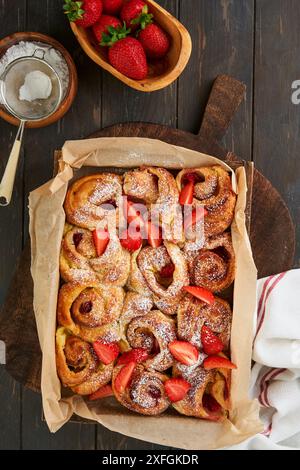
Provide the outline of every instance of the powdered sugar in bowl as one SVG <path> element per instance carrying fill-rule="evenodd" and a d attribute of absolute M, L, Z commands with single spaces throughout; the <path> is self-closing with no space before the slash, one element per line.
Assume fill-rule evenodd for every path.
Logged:
<path fill-rule="evenodd" d="M 38 119 L 27 123 L 25 127 L 43 127 L 52 123 L 63 117 L 70 107 L 76 95 L 77 89 L 77 74 L 75 65 L 72 58 L 66 49 L 58 42 L 49 36 L 38 33 L 24 32 L 20 32 L 6 37 L 0 41 L 0 77 L 4 73 L 9 64 L 15 60 L 30 56 L 36 55 L 40 56 L 45 63 L 52 67 L 60 82 L 61 90 L 61 98 L 56 110 L 46 118 Z M 46 77 L 36 75 L 30 78 L 38 79 L 39 88 L 39 92 L 42 97 L 51 91 L 46 87 L 50 85 L 46 81 Z M 19 125 L 19 120 L 6 110 L 0 101 L 0 116 L 12 124 Z M 29 100 L 33 97 L 32 93 L 38 91 L 31 89 L 29 83 L 24 83 L 24 88 L 22 88 L 21 95 Z"/>

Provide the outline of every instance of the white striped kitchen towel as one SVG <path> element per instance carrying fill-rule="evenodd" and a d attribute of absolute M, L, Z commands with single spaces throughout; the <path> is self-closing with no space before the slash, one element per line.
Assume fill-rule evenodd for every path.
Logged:
<path fill-rule="evenodd" d="M 251 397 L 257 397 L 261 405 L 261 418 L 265 426 L 264 432 L 230 449 L 271 449 L 284 450 L 300 448 L 300 268 L 259 280 L 257 294 L 258 301 L 256 322 L 254 336 L 253 355 L 254 365 L 252 369 L 252 383 L 250 393 Z"/>

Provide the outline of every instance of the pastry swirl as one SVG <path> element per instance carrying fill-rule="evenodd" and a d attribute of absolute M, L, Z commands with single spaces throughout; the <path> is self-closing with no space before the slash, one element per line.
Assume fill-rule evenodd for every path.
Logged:
<path fill-rule="evenodd" d="M 157 248 L 147 247 L 142 249 L 137 258 L 137 265 L 151 292 L 152 292 L 155 304 L 161 311 L 167 314 L 176 314 L 179 302 L 183 295 L 183 287 L 189 284 L 189 280 L 187 263 L 183 254 L 178 246 L 173 243 L 165 241 L 163 246 Z M 160 279 L 159 274 L 162 268 L 170 264 L 171 262 L 175 267 L 171 281 L 169 285 L 165 287 L 162 283 L 162 279 Z"/>
<path fill-rule="evenodd" d="M 186 175 L 195 175 L 194 196 L 193 204 L 196 205 L 198 204 L 203 205 L 208 212 L 204 219 L 204 232 L 206 237 L 208 237 L 222 233 L 229 227 L 233 220 L 236 198 L 236 196 L 232 189 L 230 174 L 218 164 L 213 166 L 208 167 L 185 169 L 179 172 L 176 179 L 178 190 L 182 189 Z"/>
<path fill-rule="evenodd" d="M 183 300 L 181 301 L 178 309 L 177 322 L 178 337 L 182 340 L 188 341 L 200 349 L 202 348 L 201 337 L 201 329 L 204 324 L 210 328 L 214 333 L 218 335 L 222 342 L 226 351 L 229 346 L 230 334 L 231 328 L 232 312 L 229 303 L 221 298 L 215 297 L 214 303 L 210 304 L 203 302 L 188 294 L 187 294 Z"/>
<path fill-rule="evenodd" d="M 129 385 L 121 395 L 115 388 L 115 380 L 123 365 L 114 368 L 113 373 L 112 387 L 116 399 L 124 406 L 130 410 L 145 415 L 157 415 L 163 413 L 168 407 L 170 403 L 166 395 L 164 388 L 164 383 L 168 378 L 167 376 L 158 372 L 145 369 L 143 365 L 138 364 L 135 368 Z"/>
<path fill-rule="evenodd" d="M 66 328 L 75 335 L 87 341 L 93 342 L 100 338 L 111 341 L 117 341 L 119 338 L 119 334 L 117 322 L 121 314 L 125 295 L 123 289 L 119 287 L 102 286 L 97 283 L 89 283 L 85 284 L 79 283 L 66 283 L 61 288 L 58 295 L 57 318 L 58 324 Z"/>
<path fill-rule="evenodd" d="M 108 173 L 101 173 L 84 177 L 79 179 L 72 184 L 67 193 L 64 206 L 65 211 L 68 223 L 92 230 L 96 229 L 99 222 L 103 220 L 110 211 L 112 205 L 117 207 L 122 195 L 122 177 L 116 174 Z M 109 204 L 110 207 L 105 207 L 105 204 Z"/>
<path fill-rule="evenodd" d="M 123 349 L 126 350 L 130 349 L 130 345 L 127 338 L 127 328 L 131 321 L 137 317 L 143 316 L 149 313 L 153 306 L 153 302 L 151 298 L 134 292 L 128 292 L 126 295 L 121 315 L 119 320 L 120 326 Z"/>
<path fill-rule="evenodd" d="M 75 336 L 69 334 L 67 330 L 63 327 L 58 327 L 56 334 L 56 361 L 58 374 L 60 379 L 64 386 L 69 387 L 77 394 L 86 395 L 94 392 L 101 386 L 106 384 L 111 380 L 113 368 L 113 364 L 105 365 L 99 361 L 91 345 L 87 342 Z"/>
<path fill-rule="evenodd" d="M 176 339 L 176 335 L 175 322 L 170 318 L 166 316 L 158 310 L 153 310 L 145 315 L 134 318 L 128 325 L 126 335 L 128 343 L 132 348 L 145 348 L 151 355 L 150 359 L 146 360 L 144 364 L 147 369 L 153 369 L 159 371 L 164 371 L 173 365 L 173 357 L 168 348 L 168 344 Z M 159 352 L 153 352 L 158 344 Z"/>
<path fill-rule="evenodd" d="M 216 372 L 211 370 L 206 370 L 202 367 L 198 365 L 189 367 L 179 363 L 176 363 L 173 368 L 173 377 L 181 377 L 190 383 L 191 387 L 184 398 L 177 402 L 173 403 L 173 407 L 180 413 L 184 415 L 197 417 L 213 421 L 222 421 L 226 418 L 227 414 L 226 410 L 220 405 L 216 411 L 208 409 L 206 397 L 210 396 L 217 401 L 213 394 L 214 392 L 213 386 L 216 381 Z"/>
<path fill-rule="evenodd" d="M 61 275 L 65 281 L 91 282 L 98 281 L 98 282 L 116 286 L 125 286 L 130 270 L 130 255 L 126 250 L 122 248 L 120 241 L 115 231 L 110 231 L 110 238 L 107 246 L 103 254 L 98 257 L 94 246 L 92 232 L 88 230 L 77 227 L 67 226 L 65 235 L 62 241 L 60 257 L 60 271 Z"/>
<path fill-rule="evenodd" d="M 190 276 L 192 284 L 198 286 L 206 288 L 214 292 L 220 292 L 231 285 L 235 276 L 235 256 L 232 244 L 230 233 L 223 233 L 223 234 L 211 237 L 207 240 L 202 248 L 194 252 L 187 250 L 186 253 L 188 261 Z"/>

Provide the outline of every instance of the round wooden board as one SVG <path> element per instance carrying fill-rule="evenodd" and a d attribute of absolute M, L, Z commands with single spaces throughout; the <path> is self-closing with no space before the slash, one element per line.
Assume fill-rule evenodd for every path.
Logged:
<path fill-rule="evenodd" d="M 258 277 L 260 278 L 290 269 L 293 265 L 295 249 L 295 229 L 288 209 L 277 190 L 272 185 L 256 168 L 254 174 L 251 215 L 250 238 L 255 263 L 258 270 Z M 209 154 L 224 159 L 225 154 L 223 149 L 217 145 L 212 145 L 197 135 L 184 131 L 157 124 L 143 123 L 123 123 L 114 125 L 95 132 L 89 138 L 106 137 L 143 137 L 159 139 L 168 143 Z"/>
<path fill-rule="evenodd" d="M 245 87 L 242 83 L 229 76 L 221 75 L 215 80 L 203 118 L 201 128 L 198 135 L 156 124 L 140 123 L 127 123 L 114 125 L 94 133 L 91 137 L 143 137 L 159 139 L 168 143 L 213 155 L 222 159 L 229 158 L 234 161 L 237 157 L 233 154 L 228 155 L 220 143 L 244 95 Z M 0 339 L 4 340 L 6 345 L 7 370 L 14 378 L 25 386 L 35 391 L 40 391 L 41 357 L 41 352 L 37 336 L 36 326 L 33 310 L 33 285 L 30 273 L 30 247 L 28 243 L 24 250 L 19 266 L 13 279 L 0 318 Z M 253 177 L 250 236 L 255 262 L 258 269 L 258 276 L 263 277 L 290 269 L 293 265 L 295 246 L 295 230 L 287 207 L 278 193 L 264 176 L 255 169 Z"/>

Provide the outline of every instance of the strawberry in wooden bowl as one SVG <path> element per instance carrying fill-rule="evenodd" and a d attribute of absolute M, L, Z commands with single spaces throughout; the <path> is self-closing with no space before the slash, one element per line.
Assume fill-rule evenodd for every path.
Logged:
<path fill-rule="evenodd" d="M 70 21 L 72 29 L 80 44 L 86 53 L 93 61 L 129 86 L 141 91 L 149 92 L 166 87 L 178 78 L 188 62 L 191 52 L 191 39 L 189 34 L 182 24 L 153 0 L 86 0 L 78 2 L 70 0 L 65 0 L 64 10 Z M 91 20 L 91 10 L 95 14 Z M 99 8 L 101 12 L 98 17 Z"/>

